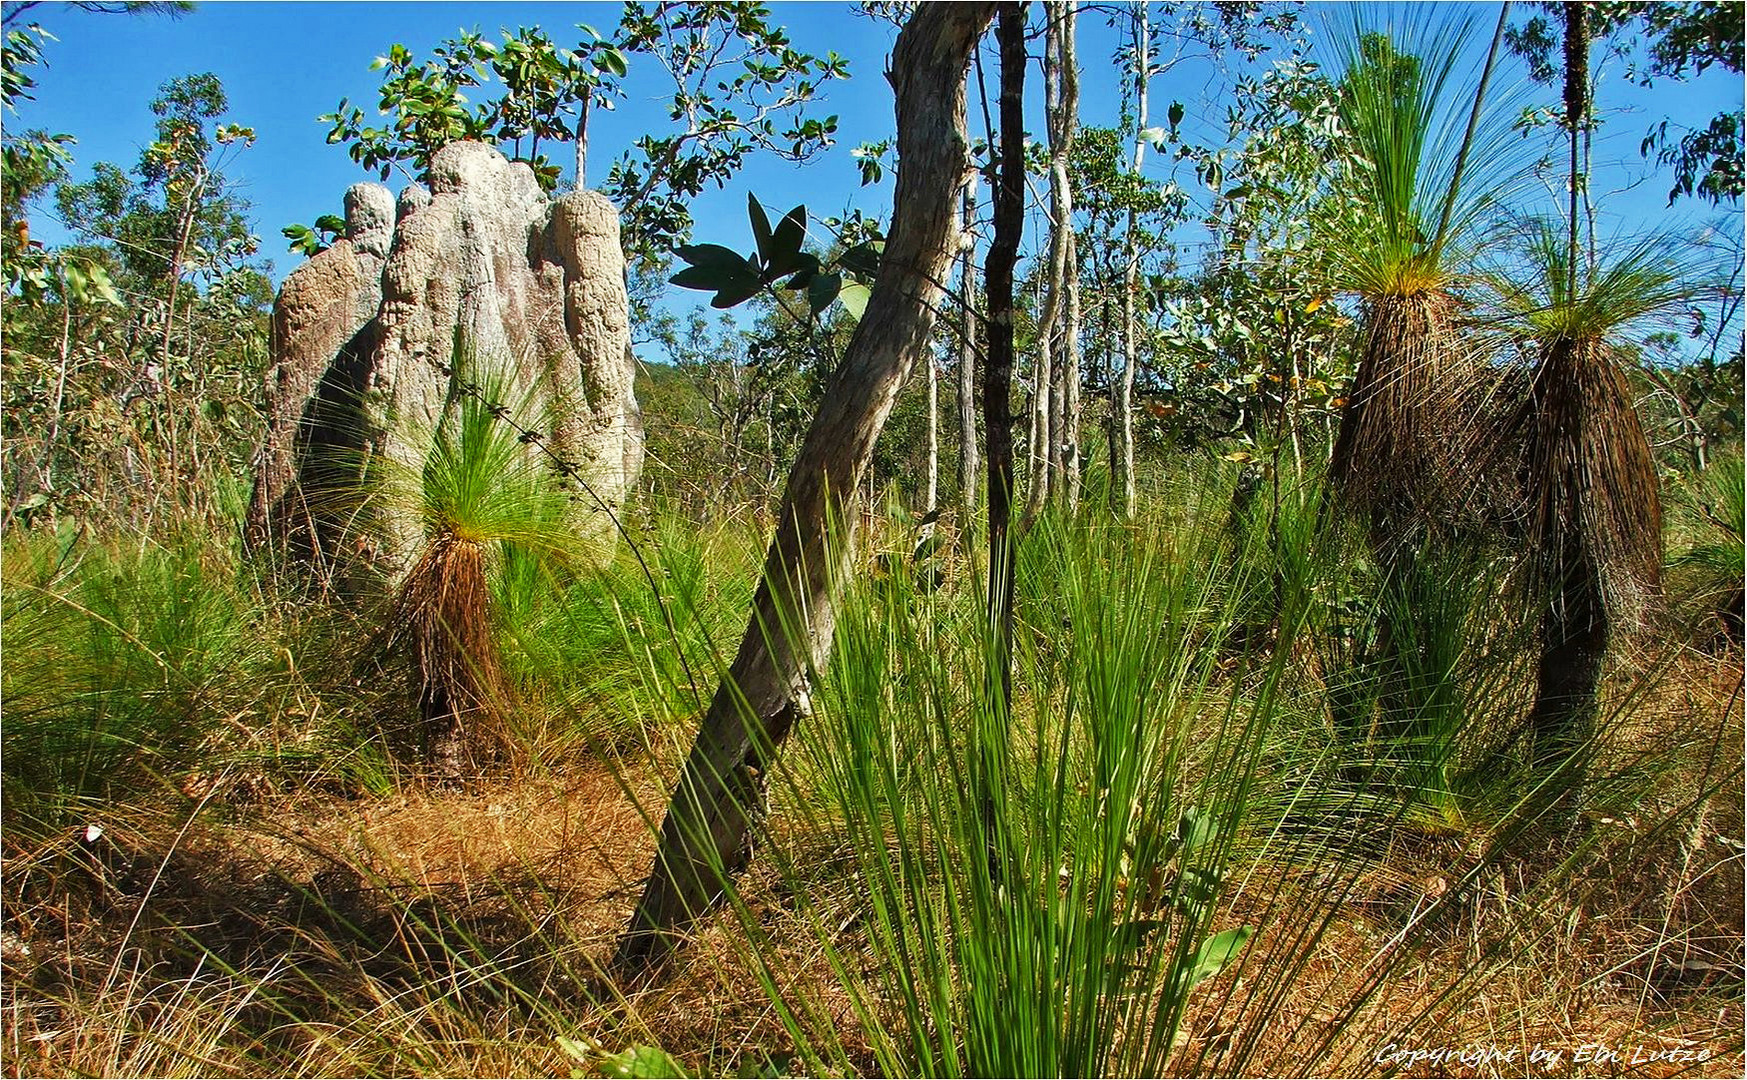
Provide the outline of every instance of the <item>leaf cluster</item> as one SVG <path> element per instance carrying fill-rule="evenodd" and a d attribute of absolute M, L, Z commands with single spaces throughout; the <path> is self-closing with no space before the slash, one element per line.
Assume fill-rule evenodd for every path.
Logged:
<path fill-rule="evenodd" d="M 765 290 L 805 291 L 809 313 L 815 318 L 838 300 L 858 318 L 868 298 L 868 286 L 859 280 L 845 281 L 845 274 L 869 280 L 878 273 L 879 247 L 868 241 L 841 252 L 829 268 L 815 255 L 801 250 L 807 234 L 807 213 L 804 206 L 796 206 L 773 228 L 756 195 L 748 195 L 748 213 L 757 249 L 749 257 L 717 244 L 683 245 L 675 253 L 689 265 L 669 280 L 679 287 L 715 292 L 710 306 L 720 309 L 733 308 Z"/>
<path fill-rule="evenodd" d="M 627 53 L 647 56 L 673 81 L 667 112 L 675 127 L 670 134 L 644 134 L 612 166 L 601 190 L 628 211 L 624 237 L 627 253 L 646 258 L 668 251 L 689 238 L 692 226 L 689 203 L 709 186 L 723 187 L 756 151 L 793 162 L 805 162 L 834 143 L 838 117 L 809 115 L 808 109 L 828 82 L 849 78 L 848 62 L 833 51 L 821 57 L 798 50 L 764 4 L 712 0 L 698 3 L 625 4 L 616 40 Z"/>
<path fill-rule="evenodd" d="M 372 63 L 372 70 L 384 71 L 377 108 L 388 121 L 380 126 L 366 122 L 364 111 L 343 98 L 335 111 L 317 118 L 330 126 L 328 143 L 347 143 L 350 157 L 385 180 L 394 169 L 410 169 L 416 178 L 424 178 L 437 151 L 450 142 L 467 139 L 514 143 L 518 160 L 527 160 L 546 191 L 555 188 L 561 169 L 538 152 L 541 141 L 564 141 L 579 137 L 591 102 L 610 108 L 617 81 L 629 71 L 626 55 L 587 25 L 577 25 L 583 36 L 576 47 L 561 47 L 539 27 L 500 31 L 502 43 L 495 43 L 473 30 L 438 44 L 429 60 L 418 62 L 408 48 L 397 43 Z M 472 103 L 467 92 L 489 86 L 498 90 L 490 100 Z"/>

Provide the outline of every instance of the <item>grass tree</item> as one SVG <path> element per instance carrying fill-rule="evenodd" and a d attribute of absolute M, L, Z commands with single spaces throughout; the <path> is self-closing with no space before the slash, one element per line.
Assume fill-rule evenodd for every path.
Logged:
<path fill-rule="evenodd" d="M 1530 233 L 1527 263 L 1498 284 L 1504 304 L 1533 343 L 1536 364 L 1519 421 L 1526 438 L 1529 547 L 1540 590 L 1532 595 L 1545 598 L 1535 701 L 1529 721 L 1538 764 L 1552 767 L 1567 758 L 1592 735 L 1603 660 L 1615 630 L 1638 622 L 1660 582 L 1662 521 L 1654 457 L 1636 411 L 1620 348 L 1629 329 L 1679 305 L 1687 297 L 1669 241 L 1654 237 L 1600 252 L 1593 270 L 1555 226 L 1541 224 Z"/>
<path fill-rule="evenodd" d="M 1545 597 L 1535 699 L 1528 722 L 1536 768 L 1543 773 L 1571 762 L 1593 734 L 1602 668 L 1614 630 L 1636 623 L 1660 585 L 1662 520 L 1654 455 L 1641 425 L 1618 350 L 1623 331 L 1687 299 L 1673 246 L 1666 238 L 1651 237 L 1600 251 L 1592 234 L 1584 244 L 1582 198 L 1588 180 L 1580 150 L 1593 124 L 1588 71 L 1589 28 L 1583 3 L 1564 4 L 1564 114 L 1570 142 L 1569 198 L 1563 230 L 1541 223 L 1527 232 L 1526 266 L 1514 268 L 1497 283 L 1505 307 L 1533 343 L 1536 363 L 1517 425 L 1525 438 L 1529 546 L 1539 597 Z"/>
<path fill-rule="evenodd" d="M 1496 33 L 1474 98 L 1468 98 L 1461 60 L 1471 29 L 1464 19 L 1429 19 L 1415 14 L 1381 32 L 1356 23 L 1339 28 L 1344 73 L 1339 92 L 1339 120 L 1350 145 L 1350 161 L 1341 185 L 1347 195 L 1323 215 L 1322 236 L 1337 286 L 1357 296 L 1363 304 L 1359 367 L 1342 416 L 1330 467 L 1331 480 L 1348 505 L 1370 515 L 1377 538 L 1399 539 L 1404 530 L 1446 517 L 1461 502 L 1459 461 L 1448 435 L 1456 424 L 1463 365 L 1452 291 L 1474 238 L 1508 184 L 1508 129 L 1502 113 L 1485 106 L 1485 91 L 1499 39 Z"/>
<path fill-rule="evenodd" d="M 520 423 L 505 423 L 504 418 L 531 417 L 533 402 L 517 400 L 515 389 L 503 378 L 480 372 L 480 362 L 458 343 L 454 364 L 470 393 L 459 393 L 450 403 L 431 438 L 429 450 L 416 470 L 384 460 L 383 498 L 420 522 L 424 536 L 416 559 L 398 587 L 387 632 L 388 643 L 411 654 L 419 696 L 419 739 L 428 761 L 447 779 L 457 778 L 477 759 L 495 757 L 508 746 L 508 687 L 499 646 L 502 627 L 494 583 L 508 562 L 561 559 L 575 543 L 563 492 L 522 434 Z"/>
<path fill-rule="evenodd" d="M 1467 20 L 1412 12 L 1378 31 L 1355 18 L 1333 35 L 1344 55 L 1335 108 L 1348 149 L 1346 166 L 1317 225 L 1334 287 L 1358 296 L 1362 306 L 1356 373 L 1332 451 L 1328 480 L 1342 507 L 1365 520 L 1370 544 L 1383 578 L 1373 635 L 1358 668 L 1377 694 L 1336 713 L 1337 723 L 1365 760 L 1404 767 L 1409 776 L 1441 777 L 1445 770 L 1461 710 L 1451 708 L 1443 693 L 1456 653 L 1426 647 L 1448 637 L 1445 562 L 1463 549 L 1480 484 L 1470 446 L 1474 395 L 1484 393 L 1479 365 L 1459 321 L 1459 288 L 1468 274 L 1473 247 L 1510 184 L 1509 128 L 1500 112 L 1486 107 L 1486 91 L 1509 9 L 1504 4 L 1476 87 L 1463 61 L 1472 26 Z"/>

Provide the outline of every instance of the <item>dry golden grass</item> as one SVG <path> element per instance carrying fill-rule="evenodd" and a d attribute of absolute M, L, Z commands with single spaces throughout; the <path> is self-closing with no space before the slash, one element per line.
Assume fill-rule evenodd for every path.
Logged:
<path fill-rule="evenodd" d="M 654 845 L 638 805 L 662 807 L 671 763 L 598 762 L 537 781 L 344 801 L 305 793 L 227 807 L 221 786 L 197 809 L 108 808 L 84 827 L 38 842 L 6 837 L 3 1067 L 6 1075 L 565 1075 L 578 1066 L 556 1046 L 559 1036 L 588 1037 L 609 1050 L 657 1044 L 697 1071 L 725 1073 L 787 1061 L 793 1038 L 759 979 L 759 961 L 814 1036 L 838 1039 L 852 1069 L 873 1073 L 877 1065 L 808 912 L 856 910 L 856 887 L 835 844 L 779 812 L 773 839 L 801 876 L 760 859 L 746 881 L 744 923 L 729 912 L 707 922 L 659 981 L 622 986 L 601 969 L 628 917 Z M 1577 878 L 1553 885 L 1567 905 L 1542 904 L 1554 853 L 1502 862 L 1430 929 L 1419 924 L 1484 838 L 1403 831 L 1361 876 L 1290 984 L 1264 1009 L 1242 1007 L 1255 982 L 1269 978 L 1267 925 L 1282 912 L 1316 911 L 1318 882 L 1302 869 L 1256 865 L 1220 922 L 1261 924 L 1256 962 L 1205 987 L 1185 1029 L 1178 1067 L 1210 1074 L 1500 1076 L 1737 1076 L 1742 1074 L 1742 813 L 1739 784 L 1708 799 L 1681 829 L 1644 839 L 1636 821 L 1605 819 Z M 1670 715 L 1728 715 L 1718 749 L 1724 764 L 1740 750 L 1739 658 L 1681 652 L 1659 690 L 1614 738 L 1622 753 L 1663 737 Z M 1479 1066 L 1389 1053 L 1488 1048 L 1502 1056 Z M 1702 778 L 1661 788 L 1644 822 L 1692 797 Z M 860 931 L 845 917 L 833 943 L 853 957 Z M 1619 1060 L 1573 1061 L 1582 1046 L 1618 1052 Z M 1558 1065 L 1525 1064 L 1536 1047 L 1561 1052 Z M 1696 747 L 1670 744 L 1665 751 L 1691 758 Z M 1404 1040 L 1392 1034 L 1423 1011 Z M 1473 976 L 1450 994 L 1453 972 Z"/>

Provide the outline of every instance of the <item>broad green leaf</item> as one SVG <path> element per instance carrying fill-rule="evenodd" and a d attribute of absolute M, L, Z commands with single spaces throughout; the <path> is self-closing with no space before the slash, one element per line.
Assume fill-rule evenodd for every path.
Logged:
<path fill-rule="evenodd" d="M 772 256 L 769 263 L 772 268 L 787 266 L 800 252 L 805 238 L 807 217 L 805 206 L 800 205 L 788 212 L 777 226 L 772 237 Z"/>
<path fill-rule="evenodd" d="M 677 248 L 675 253 L 686 262 L 701 267 L 719 267 L 753 273 L 752 267 L 742 255 L 721 245 L 707 243 L 694 245 L 683 245 Z"/>
<path fill-rule="evenodd" d="M 713 265 L 685 267 L 669 278 L 670 283 L 682 288 L 715 291 L 741 282 L 750 281 L 756 285 L 758 279 L 748 269 Z"/>
<path fill-rule="evenodd" d="M 1248 927 L 1239 927 L 1216 934 L 1203 941 L 1190 964 L 1180 977 L 1182 981 L 1181 990 L 1186 992 L 1205 980 L 1216 976 L 1240 955 L 1254 931 Z"/>
<path fill-rule="evenodd" d="M 722 309 L 734 307 L 755 295 L 763 287 L 763 283 L 755 277 L 745 280 L 737 280 L 722 286 L 711 302 L 712 307 Z"/>
<path fill-rule="evenodd" d="M 106 269 L 93 264 L 89 269 L 89 290 L 101 301 L 116 307 L 124 306 L 124 301 L 114 285 Z"/>
<path fill-rule="evenodd" d="M 628 60 L 620 50 L 613 48 L 608 48 L 597 51 L 597 66 L 620 78 L 626 77 L 628 70 Z"/>
<path fill-rule="evenodd" d="M 844 307 L 854 319 L 858 321 L 863 317 L 871 293 L 867 286 L 856 282 L 851 282 L 842 287 L 838 296 Z"/>
<path fill-rule="evenodd" d="M 767 267 L 771 264 L 773 250 L 771 226 L 766 213 L 755 195 L 748 193 L 748 211 L 757 250 Z"/>
<path fill-rule="evenodd" d="M 1216 831 L 1215 824 L 1209 815 L 1195 807 L 1188 807 L 1179 819 L 1174 839 L 1177 845 L 1186 853 L 1195 851 L 1214 838 Z"/>
<path fill-rule="evenodd" d="M 877 277 L 880 261 L 880 251 L 872 242 L 859 244 L 845 251 L 838 259 L 838 264 L 858 277 L 871 279 Z"/>
<path fill-rule="evenodd" d="M 674 1058 L 659 1048 L 644 1046 L 636 1046 L 616 1054 L 603 1056 L 595 1066 L 600 1076 L 632 1080 L 684 1080 L 688 1075 Z"/>
<path fill-rule="evenodd" d="M 808 302 L 811 313 L 816 316 L 830 306 L 838 297 L 842 288 L 842 280 L 840 274 L 830 273 L 822 273 L 813 277 L 808 288 Z"/>
<path fill-rule="evenodd" d="M 797 258 L 795 267 L 787 272 L 791 275 L 781 288 L 790 291 L 796 291 L 808 288 L 821 270 L 821 264 L 815 255 L 803 252 Z"/>
<path fill-rule="evenodd" d="M 1177 129 L 1185 115 L 1185 109 L 1182 103 L 1178 101 L 1173 101 L 1168 110 L 1167 116 L 1169 125 L 1173 131 Z"/>

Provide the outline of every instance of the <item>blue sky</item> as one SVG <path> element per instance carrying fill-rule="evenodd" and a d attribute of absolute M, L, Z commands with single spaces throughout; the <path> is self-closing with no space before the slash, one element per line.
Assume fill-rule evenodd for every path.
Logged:
<path fill-rule="evenodd" d="M 605 31 L 617 23 L 617 3 L 219 3 L 203 3 L 183 19 L 92 14 L 46 2 L 26 14 L 60 39 L 49 43 L 36 97 L 6 122 L 76 135 L 75 176 L 82 179 L 99 160 L 131 167 L 153 130 L 148 104 L 162 82 L 182 74 L 209 70 L 220 77 L 231 99 L 230 119 L 254 127 L 259 141 L 237 157 L 228 174 L 253 206 L 256 229 L 279 277 L 301 260 L 287 252 L 279 228 L 336 210 L 345 186 L 370 176 L 325 139 L 326 128 L 314 119 L 346 97 L 372 111 L 378 79 L 369 62 L 397 41 L 421 55 L 465 26 L 487 32 L 537 23 L 563 43 L 577 38 L 573 24 L 586 21 Z M 699 239 L 748 247 L 744 207 L 748 190 L 779 211 L 802 201 L 816 214 L 833 214 L 852 204 L 879 215 L 890 210 L 890 183 L 863 190 L 850 148 L 891 135 L 891 94 L 882 74 L 895 30 L 886 23 L 854 15 L 847 3 L 772 3 L 771 8 L 799 49 L 819 53 L 832 49 L 848 58 L 854 79 L 831 85 L 819 111 L 839 114 L 838 146 L 806 169 L 774 161 L 758 162 L 722 192 L 708 192 L 694 207 Z M 1714 220 L 1739 228 L 1739 216 L 1687 198 L 1666 209 L 1667 174 L 1643 162 L 1637 148 L 1646 126 L 1665 117 L 1696 126 L 1743 99 L 1739 77 L 1715 69 L 1699 80 L 1638 90 L 1619 77 L 1617 62 L 1600 98 L 1607 119 L 1598 143 L 1596 191 L 1604 196 L 1602 233 L 1660 223 L 1695 228 Z M 598 176 L 630 139 L 668 124 L 657 82 L 633 68 L 628 98 L 613 114 L 596 114 L 591 124 L 590 171 Z M 1228 77 L 1208 63 L 1191 59 L 1154 84 L 1155 114 L 1175 99 L 1186 104 L 1185 132 L 1206 138 L 1220 127 Z M 1082 114 L 1088 123 L 1114 123 L 1117 113 L 1116 37 L 1100 13 L 1090 10 L 1081 18 Z M 1554 91 L 1526 85 L 1515 62 L 1505 62 L 1497 84 L 1524 105 L 1551 103 Z M 1482 50 L 1497 7 L 1470 4 Z M 51 243 L 65 236 L 40 212 L 32 232 Z M 1161 181 L 1170 177 L 1170 163 L 1156 154 L 1150 171 Z M 1176 178 L 1193 191 L 1193 174 Z"/>

